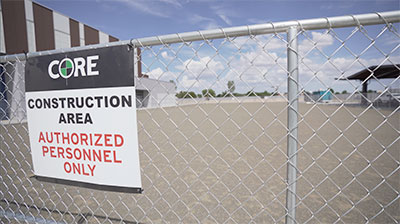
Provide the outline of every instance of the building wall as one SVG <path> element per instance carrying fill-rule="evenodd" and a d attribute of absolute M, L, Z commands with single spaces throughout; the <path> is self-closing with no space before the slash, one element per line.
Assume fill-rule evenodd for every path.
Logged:
<path fill-rule="evenodd" d="M 2 15 L 4 35 L 4 43 L 6 52 L 1 52 L 4 53 L 12 54 L 26 52 L 28 51 L 27 30 L 25 12 L 25 6 L 24 1 L 1 1 Z"/>
<path fill-rule="evenodd" d="M 176 90 L 176 86 L 174 83 L 158 80 L 147 78 L 135 78 L 136 91 L 143 91 L 145 95 L 142 104 L 141 102 L 141 107 L 153 108 L 171 106 L 176 106 L 176 96 L 175 98 Z"/>
<path fill-rule="evenodd" d="M 118 39 L 110 35 L 61 14 L 30 0 L 16 1 L 0 0 L 0 53 L 5 54 L 10 54 L 67 48 L 87 45 L 100 43 L 104 43 L 118 41 Z"/>
<path fill-rule="evenodd" d="M 1 4 L 0 5 L 0 53 L 4 53 L 6 52 L 5 48 L 5 44 L 3 22 L 3 16 Z"/>
<path fill-rule="evenodd" d="M 0 0 L 0 54 L 13 54 L 67 48 L 102 43 L 118 41 L 118 39 L 114 37 L 89 26 L 52 10 L 30 0 L 10 1 Z M 6 119 L 11 118 L 20 121 L 26 119 L 25 101 L 24 70 L 24 62 L 8 63 L 0 77 L 0 81 L 3 85 L 0 86 L 1 93 L 8 92 L 1 100 L 0 109 L 3 113 L 0 113 L 1 119 Z M 141 107 L 155 107 L 172 106 L 176 105 L 175 94 L 175 84 L 146 78 L 136 78 L 138 94 L 140 93 L 142 97 Z M 138 63 L 138 67 L 137 74 L 141 74 L 141 63 Z M 137 53 L 140 55 L 140 48 Z"/>

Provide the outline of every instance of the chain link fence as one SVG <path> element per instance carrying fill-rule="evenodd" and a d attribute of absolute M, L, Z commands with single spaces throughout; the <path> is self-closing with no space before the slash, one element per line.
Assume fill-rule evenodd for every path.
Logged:
<path fill-rule="evenodd" d="M 358 223 L 362 222 L 385 223 L 398 223 L 400 219 L 399 207 L 400 175 L 400 96 L 400 38 L 399 31 L 400 11 L 267 24 L 171 35 L 120 42 L 115 44 L 132 44 L 139 49 L 136 86 L 138 111 L 137 115 L 142 181 L 144 192 L 140 194 L 116 193 L 40 182 L 33 178 L 24 97 L 24 74 L 25 54 L 1 57 L 0 102 L 0 218 L 2 222 L 25 223 L 158 223 L 162 222 L 205 223 Z M 379 75 L 380 69 L 390 67 L 395 75 L 388 77 Z M 363 70 L 366 76 L 357 80 L 349 78 Z M 35 57 L 34 52 L 26 57 Z"/>

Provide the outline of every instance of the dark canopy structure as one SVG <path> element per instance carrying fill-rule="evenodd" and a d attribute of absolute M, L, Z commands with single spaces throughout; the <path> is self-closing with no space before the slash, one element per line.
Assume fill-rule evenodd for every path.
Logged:
<path fill-rule="evenodd" d="M 371 66 L 352 75 L 346 78 L 341 78 L 338 80 L 359 80 L 364 83 L 362 83 L 362 93 L 365 94 L 368 92 L 368 81 L 372 79 L 394 79 L 400 76 L 400 64 L 393 64 L 391 65 L 381 65 Z M 366 97 L 362 99 L 362 104 L 367 104 L 367 102 Z"/>
<path fill-rule="evenodd" d="M 400 76 L 400 64 L 395 64 L 397 65 L 387 65 L 375 66 L 371 66 L 352 75 L 346 78 L 342 78 L 339 80 L 360 80 L 362 81 L 377 78 L 375 79 L 379 79 L 396 78 Z"/>

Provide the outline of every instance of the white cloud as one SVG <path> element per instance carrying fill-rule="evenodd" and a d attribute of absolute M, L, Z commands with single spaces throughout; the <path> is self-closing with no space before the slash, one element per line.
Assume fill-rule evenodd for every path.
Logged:
<path fill-rule="evenodd" d="M 206 17 L 196 14 L 194 14 L 188 18 L 189 22 L 193 23 L 193 24 L 202 22 L 207 21 L 213 21 L 213 19 Z"/>
<path fill-rule="evenodd" d="M 183 64 L 175 67 L 179 70 L 184 71 L 186 72 L 184 73 L 189 73 L 186 75 L 192 76 L 196 78 L 202 79 L 209 78 L 215 78 L 222 69 L 224 69 L 224 65 L 220 62 L 213 59 L 208 56 L 204 57 L 203 57 L 198 60 L 193 59 L 189 59 L 183 62 Z"/>
<path fill-rule="evenodd" d="M 160 0 L 156 1 L 136 0 L 116 0 L 124 3 L 128 6 L 143 12 L 144 13 L 159 17 L 165 18 L 169 18 L 173 15 L 170 10 L 171 6 L 177 8 L 182 8 L 182 6 L 179 1 L 175 0 Z"/>
<path fill-rule="evenodd" d="M 282 88 L 286 87 L 286 58 L 279 57 L 277 53 L 271 52 L 267 53 L 259 47 L 259 48 L 254 51 L 243 53 L 236 59 L 232 62 L 228 74 L 224 78 L 223 83 L 232 80 L 235 82 L 237 92 L 246 92 L 253 89 L 256 91 L 261 91 L 275 89 L 276 85 Z"/>
<path fill-rule="evenodd" d="M 218 29 L 221 27 L 215 22 L 208 22 L 210 23 L 206 23 L 206 24 L 201 26 L 201 28 L 206 30 L 213 29 Z"/>
<path fill-rule="evenodd" d="M 182 5 L 179 1 L 175 0 L 161 0 L 159 1 L 164 2 L 175 6 L 181 8 L 182 6 Z"/>
<path fill-rule="evenodd" d="M 304 56 L 306 54 L 311 50 L 314 48 L 321 50 L 325 47 L 332 45 L 334 43 L 334 39 L 333 36 L 328 33 L 312 32 L 311 33 L 311 37 L 304 35 L 309 38 L 307 38 L 302 41 L 299 45 L 299 48 L 300 54 Z"/>
<path fill-rule="evenodd" d="M 226 67 L 220 62 L 215 60 L 208 56 L 202 57 L 197 60 L 190 59 L 183 62 L 183 64 L 175 67 L 181 72 L 182 78 L 178 85 L 186 90 L 190 88 L 192 89 L 190 90 L 199 92 L 203 89 L 211 88 L 215 88 L 219 83 L 215 84 L 219 78 L 220 72 Z"/>
<path fill-rule="evenodd" d="M 219 49 L 219 54 L 228 60 L 228 64 L 224 61 L 213 58 L 208 55 L 193 59 L 189 59 L 174 67 L 169 71 L 165 72 L 160 68 L 155 69 L 150 72 L 151 77 L 160 78 L 164 80 L 177 79 L 177 84 L 178 90 L 189 90 L 198 93 L 203 89 L 212 88 L 219 94 L 227 89 L 227 81 L 232 80 L 235 82 L 236 92 L 244 93 L 252 89 L 256 91 L 262 91 L 266 90 L 271 91 L 278 87 L 280 92 L 286 92 L 287 82 L 286 41 L 275 37 L 271 39 L 271 35 L 262 36 L 257 36 L 259 42 L 252 41 L 248 42 L 249 37 L 243 37 L 237 38 L 233 41 L 239 46 L 245 46 L 246 50 L 242 50 L 239 55 L 237 51 Z M 300 87 L 310 91 L 332 87 L 337 91 L 341 91 L 345 89 L 349 91 L 354 91 L 354 88 L 359 88 L 360 83 L 356 81 L 351 82 L 335 80 L 335 78 L 340 78 L 347 77 L 369 66 L 375 65 L 395 63 L 400 61 L 400 56 L 392 54 L 387 60 L 382 56 L 377 56 L 373 58 L 362 57 L 357 59 L 350 54 L 342 55 L 331 58 L 327 63 L 327 58 L 310 54 L 305 57 L 301 57 L 299 74 L 300 82 Z M 301 40 L 298 45 L 302 52 L 306 52 L 316 45 L 321 50 L 335 47 L 333 38 L 331 35 L 318 32 L 311 32 L 310 37 L 312 41 L 306 40 Z M 171 57 L 169 53 L 162 51 L 161 56 L 166 59 Z M 197 55 L 203 55 L 201 48 Z M 270 43 L 264 46 L 269 39 Z"/>
<path fill-rule="evenodd" d="M 163 51 L 161 54 L 162 58 L 163 58 L 168 61 L 171 61 L 175 58 L 173 56 L 169 55 L 167 51 Z"/>
<path fill-rule="evenodd" d="M 202 29 L 214 29 L 219 28 L 219 27 L 216 21 L 212 18 L 202 16 L 197 14 L 193 14 L 188 17 L 188 19 L 190 23 L 198 26 Z"/>
<path fill-rule="evenodd" d="M 232 25 L 232 23 L 230 19 L 228 18 L 229 17 L 223 14 L 218 14 L 218 15 L 226 24 L 231 25 Z"/>
<path fill-rule="evenodd" d="M 218 17 L 226 23 L 226 24 L 231 26 L 232 24 L 232 22 L 229 17 L 231 16 L 235 16 L 235 13 L 231 10 L 230 10 L 225 7 L 221 6 L 213 5 L 211 8 Z"/>
<path fill-rule="evenodd" d="M 275 36 L 270 34 L 266 35 L 264 35 L 256 36 L 254 40 L 249 37 L 240 37 L 236 38 L 232 41 L 232 45 L 230 45 L 230 48 L 234 49 L 238 49 L 239 48 L 247 50 L 251 49 L 254 50 L 260 48 L 261 46 L 264 50 L 269 51 L 286 48 L 286 44 L 285 40 L 282 40 Z"/>
<path fill-rule="evenodd" d="M 175 80 L 177 75 L 177 74 L 174 73 L 170 71 L 165 71 L 162 69 L 158 67 L 148 72 L 147 75 L 149 75 L 149 77 L 154 79 L 167 81 L 171 80 Z"/>

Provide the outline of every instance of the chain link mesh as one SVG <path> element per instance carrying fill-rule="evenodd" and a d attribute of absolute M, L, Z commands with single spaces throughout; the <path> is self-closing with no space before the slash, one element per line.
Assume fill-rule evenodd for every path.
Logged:
<path fill-rule="evenodd" d="M 287 212 L 285 203 L 287 187 L 287 108 L 287 33 L 274 33 L 266 35 L 255 35 L 150 46 L 140 45 L 141 76 L 137 80 L 138 131 L 141 169 L 144 192 L 140 194 L 115 193 L 40 182 L 33 179 L 24 96 L 24 60 L 11 60 L 1 65 L 0 186 L 0 216 L 2 222 L 71 223 L 112 223 L 116 222 L 137 223 L 179 222 L 190 223 L 261 223 L 284 222 Z M 299 27 L 298 35 L 299 85 L 297 186 L 296 199 L 296 222 L 350 223 L 361 222 L 399 223 L 400 159 L 399 149 L 400 129 L 400 78 L 379 79 L 374 72 L 382 66 L 392 65 L 400 72 L 400 38 L 398 24 L 387 23 L 379 25 L 308 31 Z M 348 79 L 349 75 L 367 68 L 368 78 L 359 81 Z M 361 92 L 364 84 L 369 84 L 369 93 Z"/>

